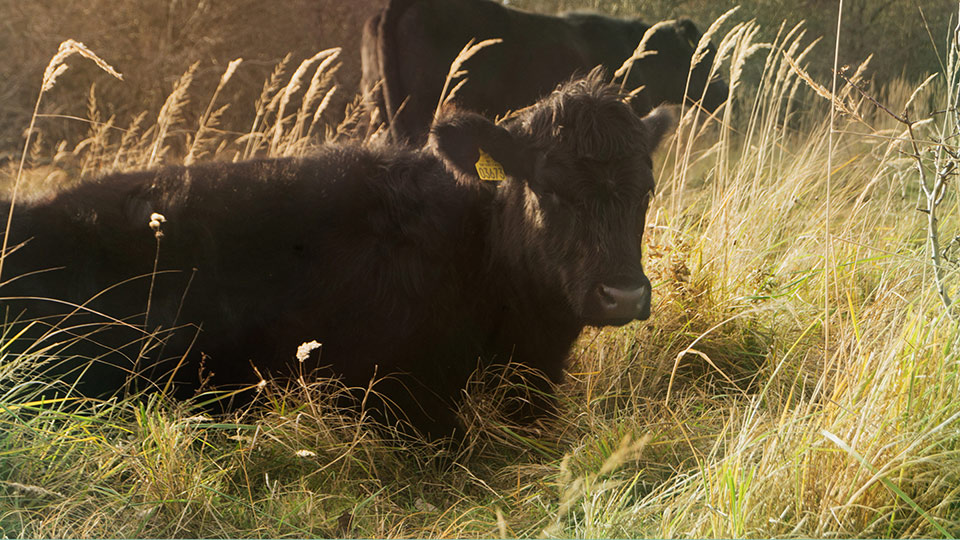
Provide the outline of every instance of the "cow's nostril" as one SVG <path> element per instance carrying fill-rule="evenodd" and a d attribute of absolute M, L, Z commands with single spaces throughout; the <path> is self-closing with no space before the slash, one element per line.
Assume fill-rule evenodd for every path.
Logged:
<path fill-rule="evenodd" d="M 634 319 L 644 319 L 649 317 L 650 293 L 649 281 L 635 288 L 625 289 L 599 284 L 594 290 L 588 311 L 591 318 L 604 325 L 610 324 L 619 325 Z"/>
<path fill-rule="evenodd" d="M 617 303 L 616 299 L 610 292 L 612 289 L 602 284 L 597 286 L 596 295 L 602 308 L 608 309 L 615 308 Z"/>

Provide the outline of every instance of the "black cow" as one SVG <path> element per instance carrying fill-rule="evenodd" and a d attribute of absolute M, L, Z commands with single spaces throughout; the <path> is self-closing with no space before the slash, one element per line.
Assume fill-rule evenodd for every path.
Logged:
<path fill-rule="evenodd" d="M 396 404 L 420 432 L 436 437 L 454 432 L 457 396 L 478 364 L 515 362 L 538 370 L 558 382 L 571 345 L 585 325 L 619 325 L 649 316 L 651 289 L 641 267 L 641 240 L 648 201 L 654 186 L 649 156 L 673 120 L 659 109 L 641 120 L 613 88 L 594 75 L 565 85 L 502 127 L 474 113 L 447 110 L 435 124 L 427 148 L 354 144 L 323 147 L 315 157 L 212 164 L 110 175 L 15 211 L 1 294 L 8 316 L 49 331 L 40 341 L 24 341 L 43 355 L 80 356 L 68 365 L 87 370 L 80 379 L 89 394 L 119 389 L 134 371 L 138 387 L 173 380 L 180 395 L 189 396 L 204 381 L 217 388 L 256 383 L 260 377 L 314 372 L 341 377 L 348 386 L 365 387 L 374 376 L 383 401 Z M 299 344 L 315 340 L 323 345 L 303 363 L 294 358 Z M 155 241 L 149 221 L 163 236 Z"/>
<path fill-rule="evenodd" d="M 590 13 L 568 13 L 556 17 L 509 8 L 491 0 L 390 0 L 386 8 L 366 22 L 362 42 L 362 85 L 375 120 L 387 123 L 392 139 L 420 144 L 427 136 L 451 63 L 470 39 L 503 38 L 503 42 L 481 50 L 464 64 L 469 80 L 456 94 L 455 100 L 459 107 L 492 116 L 525 107 L 576 73 L 584 74 L 600 64 L 611 74 L 630 57 L 650 26 L 638 20 L 623 20 Z M 661 103 L 679 103 L 683 100 L 691 58 L 702 35 L 691 21 L 682 19 L 658 28 L 646 46 L 658 53 L 635 61 L 625 88 L 631 90 L 644 85 L 634 104 L 642 115 Z M 717 78 L 707 85 L 711 65 L 715 56 L 715 48 L 711 43 L 703 60 L 694 67 L 687 96 L 695 101 L 703 97 L 703 106 L 712 112 L 727 98 L 727 84 Z"/>

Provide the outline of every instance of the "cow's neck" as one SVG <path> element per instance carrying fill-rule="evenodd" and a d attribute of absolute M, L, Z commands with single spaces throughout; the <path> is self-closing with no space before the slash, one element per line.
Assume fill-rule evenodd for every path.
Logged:
<path fill-rule="evenodd" d="M 492 203 L 487 240 L 487 298 L 495 303 L 489 304 L 494 320 L 491 342 L 500 356 L 507 352 L 515 361 L 543 370 L 554 382 L 562 379 L 562 367 L 570 348 L 584 326 L 569 305 L 557 284 L 544 282 L 544 273 L 536 271 L 530 260 L 522 256 L 523 246 L 517 244 L 522 231 L 509 231 L 504 224 L 517 221 L 507 218 L 512 207 L 506 197 L 499 194 Z"/>

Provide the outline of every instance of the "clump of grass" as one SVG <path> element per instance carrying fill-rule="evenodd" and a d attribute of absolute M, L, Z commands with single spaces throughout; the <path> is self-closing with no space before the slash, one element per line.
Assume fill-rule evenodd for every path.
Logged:
<path fill-rule="evenodd" d="M 296 151 L 297 143 L 301 143 L 306 140 L 304 130 L 313 126 L 304 126 L 310 108 L 316 104 L 315 98 L 324 86 L 330 86 L 329 80 L 335 69 L 335 62 L 340 53 L 340 49 L 331 49 L 326 51 L 322 51 L 308 59 L 303 61 L 291 77 L 283 92 L 277 95 L 280 99 L 277 107 L 276 120 L 268 154 L 273 155 L 292 155 L 302 153 L 302 148 Z M 284 125 L 287 119 L 285 115 L 286 109 L 292 97 L 301 87 L 303 78 L 312 65 L 320 62 L 303 97 L 303 104 L 296 115 L 294 126 L 288 135 L 284 138 Z M 321 101 L 319 106 L 317 106 L 315 116 L 321 115 L 326 105 Z M 331 86 L 330 92 L 334 91 Z"/>

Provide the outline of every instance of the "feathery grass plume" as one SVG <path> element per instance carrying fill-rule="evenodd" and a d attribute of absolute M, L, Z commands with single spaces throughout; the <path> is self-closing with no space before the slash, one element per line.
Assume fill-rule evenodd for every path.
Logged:
<path fill-rule="evenodd" d="M 739 10 L 741 6 L 735 6 L 728 10 L 712 22 L 706 31 L 699 40 L 690 63 L 691 71 L 704 59 L 708 51 L 708 47 L 714 35 L 718 32 L 720 28 L 726 21 L 730 17 Z"/>
<path fill-rule="evenodd" d="M 67 158 L 71 153 L 67 149 L 67 140 L 61 140 L 57 145 L 54 152 L 53 163 L 58 163 Z"/>
<path fill-rule="evenodd" d="M 132 119 L 130 123 L 124 131 L 119 144 L 116 149 L 110 169 L 117 170 L 126 165 L 128 161 L 127 156 L 139 153 L 136 147 L 140 133 L 141 126 L 147 115 L 147 111 L 141 111 Z"/>
<path fill-rule="evenodd" d="M 934 72 L 925 79 L 914 89 L 904 105 L 901 116 L 905 118 L 909 118 L 909 112 L 918 96 L 927 88 L 929 84 L 940 75 Z"/>
<path fill-rule="evenodd" d="M 256 154 L 262 142 L 265 138 L 265 134 L 261 130 L 261 123 L 270 110 L 270 105 L 275 98 L 275 94 L 282 86 L 283 75 L 292 56 L 289 52 L 274 68 L 270 76 L 264 83 L 261 93 L 255 103 L 255 117 L 247 134 L 236 141 L 240 143 L 246 143 L 243 152 L 238 155 L 236 159 L 250 159 Z"/>
<path fill-rule="evenodd" d="M 854 71 L 852 75 L 844 75 L 845 84 L 843 89 L 839 93 L 840 97 L 845 99 L 852 94 L 853 91 L 859 87 L 865 73 L 874 57 L 875 56 L 871 53 L 862 61 Z M 847 72 L 847 66 L 845 66 L 840 70 L 845 73 Z"/>
<path fill-rule="evenodd" d="M 739 10 L 739 6 L 735 6 L 727 11 L 711 23 L 706 32 L 702 35 L 692 56 L 684 87 L 684 96 L 688 93 L 694 69 L 701 63 L 706 56 L 712 39 L 729 17 Z M 721 42 L 712 65 L 710 66 L 706 80 L 710 81 L 715 77 L 729 53 L 724 49 L 724 41 L 731 43 L 736 41 L 730 38 L 736 34 L 736 26 Z M 734 73 L 732 62 L 730 80 L 728 84 L 728 91 L 727 102 L 734 94 L 735 86 L 739 80 L 740 72 Z M 691 133 L 697 132 L 696 128 L 703 107 L 697 106 L 693 114 Z M 705 97 L 710 85 L 704 85 L 701 95 L 697 97 L 701 103 Z M 724 108 L 725 119 L 729 120 L 730 106 Z M 759 26 L 751 22 L 756 29 L 753 36 L 749 36 L 751 40 L 759 30 Z M 686 101 L 681 103 L 681 117 L 684 117 L 683 111 Z M 757 44 L 762 48 L 763 44 Z"/>
<path fill-rule="evenodd" d="M 301 81 L 311 66 L 319 61 L 332 57 L 338 56 L 340 52 L 340 48 L 332 48 L 317 53 L 313 56 L 303 61 L 294 72 L 281 95 L 277 110 L 272 140 L 269 149 L 270 155 L 284 155 L 284 151 L 281 147 L 281 143 L 284 131 L 285 113 L 286 108 L 293 94 L 299 90 L 301 86 Z"/>
<path fill-rule="evenodd" d="M 753 101 L 749 105 L 750 114 L 746 136 L 743 144 L 749 147 L 754 139 L 769 137 L 779 124 L 779 120 L 767 121 L 768 119 L 777 117 L 782 109 L 784 96 L 783 88 L 790 83 L 792 77 L 781 60 L 779 51 L 785 48 L 794 52 L 800 47 L 803 34 L 802 23 L 798 23 L 788 30 L 785 21 L 779 25 L 777 33 L 770 43 L 765 44 L 769 51 L 765 56 L 757 88 Z M 766 145 L 760 145 L 760 151 L 765 151 Z"/>
<path fill-rule="evenodd" d="M 40 486 L 20 484 L 15 482 L 4 481 L 0 481 L 4 485 L 28 497 L 49 497 L 61 499 L 66 498 L 63 494 L 49 490 Z"/>
<path fill-rule="evenodd" d="M 691 80 L 695 68 L 701 63 L 708 53 L 708 48 L 715 34 L 719 32 L 720 27 L 740 8 L 736 6 L 728 10 L 715 20 L 711 24 L 701 37 L 692 55 L 684 87 L 684 95 L 688 95 Z M 712 81 L 726 57 L 722 42 L 710 67 L 706 81 Z M 696 132 L 696 126 L 698 122 L 701 108 L 697 107 L 692 120 L 691 133 Z M 697 96 L 698 100 L 703 102 L 710 84 L 706 84 L 703 89 L 701 96 Z M 684 112 L 686 100 L 681 103 L 681 122 L 686 116 Z M 728 86 L 728 98 L 733 95 L 733 88 Z M 731 31 L 727 35 L 728 39 L 735 31 Z"/>
<path fill-rule="evenodd" d="M 156 122 L 157 129 L 146 165 L 147 169 L 156 165 L 161 161 L 168 148 L 164 146 L 169 129 L 182 119 L 182 112 L 189 101 L 188 91 L 196 71 L 199 66 L 199 61 L 193 63 L 174 85 L 173 89 L 166 99 L 161 109 Z"/>
<path fill-rule="evenodd" d="M 779 123 L 763 121 L 767 118 L 780 116 L 784 124 L 790 122 L 795 106 L 798 102 L 797 95 L 804 84 L 791 68 L 780 51 L 785 51 L 786 56 L 797 59 L 798 64 L 804 62 L 823 37 L 818 37 L 807 44 L 805 48 L 797 53 L 807 33 L 802 24 L 798 23 L 779 42 L 774 44 L 773 52 L 769 57 L 774 68 L 764 70 L 763 92 L 757 95 L 755 108 L 762 111 L 757 120 L 763 126 L 769 126 L 765 131 L 765 136 L 771 136 L 771 129 Z M 788 150 L 781 146 L 775 149 L 782 153 Z M 755 182 L 761 180 L 757 175 Z"/>
<path fill-rule="evenodd" d="M 622 77 L 620 87 L 621 91 L 625 91 L 625 86 L 628 79 L 634 63 L 643 58 L 657 54 L 656 50 L 648 51 L 646 48 L 649 41 L 655 33 L 655 32 L 664 27 L 674 24 L 677 21 L 671 20 L 665 20 L 654 24 L 647 29 L 633 52 L 613 74 L 613 79 Z"/>
<path fill-rule="evenodd" d="M 584 537 L 614 537 L 625 536 L 616 530 L 618 519 L 612 519 L 611 513 L 629 513 L 630 509 L 623 488 L 637 482 L 642 473 L 637 473 L 631 478 L 610 478 L 612 474 L 630 461 L 638 459 L 653 437 L 647 433 L 635 442 L 628 432 L 614 449 L 609 445 L 606 449 L 608 453 L 598 469 L 586 472 L 576 478 L 571 464 L 572 456 L 568 453 L 561 461 L 559 483 L 557 487 L 560 494 L 559 505 L 553 516 L 552 523 L 541 532 L 542 536 L 555 537 L 564 535 L 564 521 L 570 519 L 578 522 Z M 610 505 L 595 504 L 598 496 L 614 495 Z M 579 516 L 571 518 L 570 514 L 574 513 L 575 507 Z"/>
<path fill-rule="evenodd" d="M 43 132 L 37 130 L 36 136 L 34 137 L 29 150 L 29 155 L 32 160 L 35 160 L 40 157 L 40 155 L 44 148 L 45 141 Z"/>
<path fill-rule="evenodd" d="M 687 184 L 692 154 L 696 139 L 704 130 L 700 123 L 701 107 L 687 109 L 685 103 L 681 103 L 680 108 L 681 112 L 678 125 L 674 139 L 674 161 L 677 171 L 671 184 L 672 192 L 671 207 L 675 212 L 678 202 L 678 197 Z M 735 42 L 741 35 L 743 23 L 739 23 L 724 35 L 719 44 L 707 80 L 711 79 L 726 59 Z M 733 8 L 713 23 L 708 31 L 699 42 L 697 50 L 702 43 L 705 48 L 721 25 L 737 9 Z M 684 92 L 688 92 L 693 68 L 693 61 L 687 75 Z M 702 52 L 697 55 L 695 50 L 694 56 L 701 56 L 706 52 Z M 728 100 L 733 93 L 728 93 Z M 704 87 L 704 95 L 708 87 Z M 703 59 L 697 59 L 698 64 Z M 721 148 L 718 142 L 717 148 Z"/>
<path fill-rule="evenodd" d="M 203 140 L 204 132 L 208 127 L 217 125 L 219 118 L 229 105 L 221 107 L 215 111 L 213 111 L 214 104 L 219 94 L 223 88 L 232 77 L 236 70 L 242 62 L 243 58 L 236 58 L 228 63 L 228 66 L 222 75 L 214 92 L 206 108 L 199 121 L 198 127 L 184 161 L 184 165 L 189 165 L 194 162 Z"/>
<path fill-rule="evenodd" d="M 754 41 L 760 31 L 760 27 L 754 23 L 748 23 L 744 30 L 744 34 L 741 40 L 738 40 L 737 45 L 731 54 L 730 77 L 730 91 L 733 92 L 741 82 L 743 71 L 747 61 L 750 58 L 756 53 L 771 46 L 767 43 L 756 43 Z"/>
<path fill-rule="evenodd" d="M 45 92 L 53 88 L 58 77 L 68 68 L 64 62 L 72 55 L 78 54 L 94 62 L 102 70 L 108 73 L 118 79 L 123 81 L 123 76 L 118 72 L 108 63 L 87 47 L 82 43 L 71 39 L 67 39 L 60 44 L 58 51 L 54 57 L 52 57 L 45 70 L 41 90 L 41 95 Z"/>
<path fill-rule="evenodd" d="M 96 83 L 92 82 L 90 88 L 87 103 L 87 119 L 90 121 L 91 129 L 100 122 L 100 114 L 97 106 L 96 91 Z"/>
<path fill-rule="evenodd" d="M 493 45 L 501 43 L 503 40 L 499 38 L 487 39 L 475 44 L 475 39 L 470 39 L 460 52 L 452 62 L 445 80 L 435 112 L 435 118 L 438 116 L 443 106 L 452 101 L 456 93 L 468 80 L 466 77 L 469 71 L 461 69 L 464 63 L 470 58 L 484 48 Z M 450 85 L 454 80 L 463 77 L 452 89 Z"/>
<path fill-rule="evenodd" d="M 355 139 L 360 137 L 359 133 L 361 126 L 361 120 L 367 115 L 367 109 L 364 105 L 364 96 L 358 93 L 353 100 L 347 103 L 344 110 L 344 117 L 335 127 L 327 126 L 325 130 L 324 140 L 327 142 L 334 142 L 344 138 L 350 138 Z M 367 136 L 367 142 L 371 139 Z"/>
<path fill-rule="evenodd" d="M 32 134 L 34 133 L 35 124 L 43 94 L 53 88 L 57 78 L 66 71 L 67 66 L 64 62 L 72 55 L 78 54 L 92 61 L 102 70 L 121 80 L 124 78 L 109 64 L 82 43 L 69 38 L 60 44 L 58 51 L 51 59 L 45 69 L 40 92 L 35 103 L 34 109 L 27 132 L 22 153 L 10 199 L 4 237 L 0 251 L 0 279 L 2 279 L 3 262 L 7 251 L 9 235 L 15 206 Z"/>
<path fill-rule="evenodd" d="M 299 345 L 296 352 L 295 356 L 300 363 L 304 362 L 309 359 L 310 355 L 313 351 L 322 347 L 322 344 L 314 340 L 309 341 L 311 342 L 304 342 Z"/>
<path fill-rule="evenodd" d="M 834 108 L 843 114 L 849 116 L 863 122 L 862 117 L 857 113 L 856 104 L 850 103 L 848 99 L 843 99 L 839 96 L 834 96 L 831 91 L 818 83 L 792 58 L 784 53 L 785 59 L 791 68 L 799 78 L 805 82 L 816 94 L 830 102 Z"/>
<path fill-rule="evenodd" d="M 81 177 L 86 166 L 97 167 L 97 155 L 108 142 L 101 139 L 102 132 L 98 129 L 100 125 L 100 115 L 97 107 L 96 92 L 96 84 L 95 82 L 90 85 L 87 103 L 87 119 L 89 122 L 89 127 L 88 136 L 77 144 L 74 150 L 74 154 L 80 154 L 79 149 L 85 147 L 89 147 L 89 150 L 85 153 L 82 167 L 81 168 Z"/>
<path fill-rule="evenodd" d="M 291 137 L 295 139 L 304 138 L 304 130 L 310 130 L 306 124 L 308 117 L 317 119 L 323 111 L 317 112 L 311 117 L 310 111 L 316 107 L 325 108 L 326 106 L 323 102 L 328 100 L 335 85 L 332 84 L 333 79 L 339 69 L 340 64 L 333 64 L 339 59 L 340 49 L 336 49 L 335 53 L 328 56 L 317 66 L 308 88 L 301 101 L 301 105 L 298 110 L 295 124 L 291 131 Z"/>
<path fill-rule="evenodd" d="M 92 174 L 102 174 L 106 168 L 106 155 L 110 150 L 110 135 L 116 128 L 116 118 L 113 114 L 103 123 L 97 106 L 95 82 L 90 88 L 87 110 L 87 119 L 89 123 L 88 136 L 79 142 L 72 151 L 72 156 L 81 157 L 79 178 L 85 178 Z"/>
<path fill-rule="evenodd" d="M 219 139 L 215 136 L 211 136 L 201 139 L 201 135 L 207 135 L 207 133 L 216 129 L 220 124 L 223 114 L 230 108 L 230 104 L 224 104 L 215 110 L 209 112 L 204 120 L 203 128 L 198 128 L 198 131 L 193 135 L 193 139 L 190 145 L 190 150 L 184 160 L 184 165 L 189 165 L 193 163 L 198 159 L 208 156 L 212 158 L 216 158 L 224 147 L 226 141 Z"/>
<path fill-rule="evenodd" d="M 339 88 L 335 85 L 328 89 L 320 103 L 317 107 L 314 113 L 307 130 L 306 139 L 311 139 L 313 135 L 313 131 L 315 126 L 327 108 L 333 96 Z"/>
<path fill-rule="evenodd" d="M 18 329 L 5 319 L 0 326 L 0 357 L 4 357 L 4 361 L 0 363 L 0 390 L 10 393 L 16 393 L 13 381 L 24 381 L 29 380 L 32 373 L 41 362 L 35 362 L 35 355 L 23 354 L 14 354 L 11 350 L 12 346 L 35 326 L 39 324 L 37 320 L 28 322 Z M 4 394 L 3 398 L 8 397 Z"/>
<path fill-rule="evenodd" d="M 756 52 L 770 48 L 769 43 L 754 43 L 760 29 L 754 21 L 749 21 L 741 26 L 737 39 L 729 42 L 733 44 L 730 54 L 729 87 L 730 96 L 734 94 L 740 84 L 744 65 Z M 734 135 L 732 114 L 733 110 L 732 104 L 728 104 L 723 112 L 717 158 L 718 166 L 718 173 L 715 177 L 713 185 L 716 200 L 720 200 L 721 195 L 725 190 L 725 183 L 731 181 L 726 172 L 730 170 L 730 160 L 734 159 L 732 150 L 735 145 L 728 139 Z M 724 250 L 718 262 L 721 282 L 725 282 L 731 271 L 729 260 L 730 251 Z M 719 214 L 718 218 L 722 223 L 723 229 L 721 233 L 725 235 L 729 233 L 730 222 L 727 218 L 728 205 L 722 204 L 724 211 Z M 705 360 L 709 362 L 709 357 L 703 356 Z"/>

